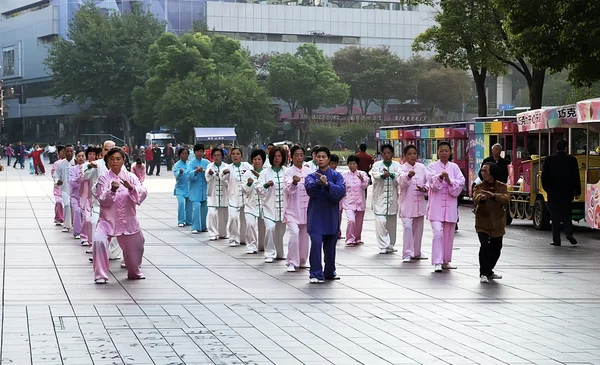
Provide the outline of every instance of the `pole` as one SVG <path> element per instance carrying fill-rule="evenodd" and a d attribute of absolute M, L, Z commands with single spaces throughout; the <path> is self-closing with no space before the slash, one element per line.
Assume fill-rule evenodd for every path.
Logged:
<path fill-rule="evenodd" d="M 571 154 L 572 154 L 572 128 L 569 128 L 568 131 L 568 145 L 569 145 L 568 149 L 568 153 Z M 586 149 L 589 149 L 588 145 L 587 147 L 586 145 Z"/>
<path fill-rule="evenodd" d="M 165 16 L 164 15 L 165 21 L 165 32 L 168 32 L 168 4 L 169 0 L 165 0 L 165 4 L 164 8 Z"/>

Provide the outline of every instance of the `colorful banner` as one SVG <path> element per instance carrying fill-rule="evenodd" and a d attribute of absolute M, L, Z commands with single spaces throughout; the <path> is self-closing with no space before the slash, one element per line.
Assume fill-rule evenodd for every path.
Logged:
<path fill-rule="evenodd" d="M 577 115 L 578 123 L 600 122 L 600 97 L 595 99 L 585 100 L 577 103 Z"/>
<path fill-rule="evenodd" d="M 559 107 L 546 109 L 538 109 L 517 114 L 517 124 L 519 132 L 543 130 L 560 127 L 566 125 L 576 124 L 578 120 L 577 121 L 576 105 L 568 105 Z"/>

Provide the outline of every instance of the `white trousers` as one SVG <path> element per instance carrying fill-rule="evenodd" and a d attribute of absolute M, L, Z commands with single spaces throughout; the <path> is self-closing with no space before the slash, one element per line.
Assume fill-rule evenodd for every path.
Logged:
<path fill-rule="evenodd" d="M 246 243 L 246 220 L 243 207 L 241 208 L 229 207 L 228 210 L 229 215 L 229 219 L 227 227 L 227 230 L 230 242 L 242 243 Z"/>
<path fill-rule="evenodd" d="M 405 218 L 401 218 L 403 227 L 403 257 L 409 256 L 409 257 L 413 258 L 421 255 L 421 251 L 422 241 L 424 226 L 424 218 L 422 215 L 421 217 Z"/>
<path fill-rule="evenodd" d="M 264 251 L 264 247 L 265 231 L 266 231 L 264 219 L 245 213 L 246 229 L 246 243 L 248 251 Z"/>
<path fill-rule="evenodd" d="M 375 223 L 376 233 L 379 249 L 390 249 L 394 248 L 396 240 L 397 226 L 397 215 L 391 215 L 387 216 L 379 215 L 375 215 Z"/>
<path fill-rule="evenodd" d="M 223 207 L 221 208 L 209 207 L 207 221 L 208 225 L 209 237 L 211 239 L 223 237 L 224 239 L 227 235 L 228 209 Z"/>
<path fill-rule="evenodd" d="M 63 204 L 64 212 L 64 220 L 63 224 L 64 228 L 72 229 L 72 213 L 71 206 L 70 193 L 65 191 L 61 190 L 61 195 Z"/>
<path fill-rule="evenodd" d="M 265 234 L 265 258 L 280 259 L 284 258 L 283 239 L 286 229 L 286 224 L 282 222 L 274 222 L 268 219 L 264 219 L 266 231 Z"/>

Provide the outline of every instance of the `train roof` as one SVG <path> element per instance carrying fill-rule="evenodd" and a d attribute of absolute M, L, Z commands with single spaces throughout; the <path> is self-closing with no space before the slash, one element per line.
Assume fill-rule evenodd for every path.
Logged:
<path fill-rule="evenodd" d="M 423 129 L 434 128 L 455 127 L 453 128 L 466 126 L 469 122 L 476 122 L 493 121 L 497 120 L 502 121 L 516 121 L 517 116 L 492 116 L 490 117 L 476 117 L 468 121 L 456 121 L 440 123 L 417 124 L 411 125 L 383 126 L 379 128 L 380 130 L 401 129 L 405 130 L 410 129 Z"/>

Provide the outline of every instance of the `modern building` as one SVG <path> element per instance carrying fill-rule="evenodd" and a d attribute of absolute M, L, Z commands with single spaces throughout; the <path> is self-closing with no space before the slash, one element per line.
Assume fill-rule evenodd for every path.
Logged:
<path fill-rule="evenodd" d="M 128 12 L 133 2 L 145 4 L 159 19 L 164 20 L 166 29 L 178 33 L 191 29 L 193 21 L 205 21 L 210 30 L 236 38 L 253 53 L 294 52 L 301 43 L 314 43 L 330 56 L 338 50 L 348 45 L 371 46 L 385 45 L 405 59 L 412 55 L 411 44 L 416 36 L 434 24 L 432 10 L 424 6 L 410 6 L 399 0 L 356 1 L 346 0 L 263 0 L 212 1 L 202 0 L 95 0 L 97 6 L 107 11 Z M 47 45 L 60 37 L 68 37 L 69 20 L 85 0 L 12 0 L 0 2 L 0 77 L 4 82 L 8 114 L 2 134 L 2 141 L 17 140 L 47 142 L 61 140 L 85 139 L 86 135 L 103 134 L 122 135 L 121 123 L 111 116 L 79 117 L 79 108 L 75 105 L 60 106 L 60 100 L 53 100 L 46 92 L 52 81 L 43 61 L 47 55 Z M 509 94 L 503 83 L 503 95 Z"/>

